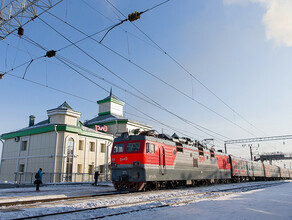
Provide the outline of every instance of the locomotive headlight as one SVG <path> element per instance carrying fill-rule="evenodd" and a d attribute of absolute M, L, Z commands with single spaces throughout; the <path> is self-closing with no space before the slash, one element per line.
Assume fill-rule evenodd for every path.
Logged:
<path fill-rule="evenodd" d="M 135 161 L 134 163 L 133 161 L 133 166 L 140 166 L 140 161 Z"/>
<path fill-rule="evenodd" d="M 117 167 L 117 163 L 116 162 L 112 162 L 111 165 L 111 167 Z"/>

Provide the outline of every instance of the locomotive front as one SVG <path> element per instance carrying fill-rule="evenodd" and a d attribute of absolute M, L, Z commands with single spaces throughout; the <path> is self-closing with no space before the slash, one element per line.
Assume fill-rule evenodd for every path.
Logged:
<path fill-rule="evenodd" d="M 133 190 L 138 191 L 142 190 L 146 182 L 145 177 L 144 163 L 145 161 L 144 153 L 145 149 L 145 138 L 144 140 L 136 136 L 136 138 L 129 138 L 122 136 L 123 137 L 115 138 L 113 146 L 111 156 L 111 164 L 112 180 L 115 188 L 119 190 Z"/>

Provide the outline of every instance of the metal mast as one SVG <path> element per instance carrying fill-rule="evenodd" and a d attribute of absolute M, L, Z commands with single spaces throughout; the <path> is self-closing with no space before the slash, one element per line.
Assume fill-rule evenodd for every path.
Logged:
<path fill-rule="evenodd" d="M 13 32 L 39 16 L 53 7 L 59 3 L 64 0 L 11 0 L 4 8 L 5 0 L 2 0 L 1 4 L 0 17 L 0 39 L 4 39 Z"/>

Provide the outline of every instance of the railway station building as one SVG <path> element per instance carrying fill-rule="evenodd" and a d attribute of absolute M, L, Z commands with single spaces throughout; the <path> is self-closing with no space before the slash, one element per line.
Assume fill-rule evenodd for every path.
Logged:
<path fill-rule="evenodd" d="M 136 129 L 145 130 L 151 129 L 151 126 L 140 123 L 124 118 L 123 111 L 124 103 L 115 98 L 111 92 L 110 96 L 97 102 L 99 106 L 99 112 L 98 116 L 83 123 L 79 121 L 81 113 L 75 110 L 66 102 L 54 109 L 47 110 L 47 119 L 35 124 L 35 117 L 31 115 L 29 119 L 28 127 L 1 135 L 1 139 L 4 141 L 1 160 L 0 173 L 0 182 L 5 182 L 28 183 L 34 181 L 34 174 L 40 168 L 44 169 L 43 182 L 84 182 L 93 181 L 93 177 L 94 171 L 98 170 L 101 174 L 102 181 L 108 179 L 108 174 L 110 174 L 110 154 L 114 137 L 119 135 L 124 132 L 130 132 Z"/>

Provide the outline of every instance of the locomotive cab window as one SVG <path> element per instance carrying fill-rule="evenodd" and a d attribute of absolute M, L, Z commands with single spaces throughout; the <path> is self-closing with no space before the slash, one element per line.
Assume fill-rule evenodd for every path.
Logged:
<path fill-rule="evenodd" d="M 146 143 L 146 153 L 155 153 L 155 145 L 150 143 Z"/>
<path fill-rule="evenodd" d="M 113 153 L 122 153 L 124 150 L 124 144 L 116 144 L 115 146 L 114 144 Z"/>
<path fill-rule="evenodd" d="M 213 150 L 210 150 L 210 154 L 212 158 L 213 157 L 214 159 L 215 155 L 215 154 Z"/>
<path fill-rule="evenodd" d="M 126 148 L 126 152 L 139 152 L 140 150 L 140 143 L 128 143 Z"/>

